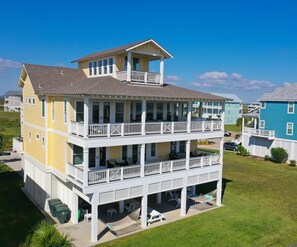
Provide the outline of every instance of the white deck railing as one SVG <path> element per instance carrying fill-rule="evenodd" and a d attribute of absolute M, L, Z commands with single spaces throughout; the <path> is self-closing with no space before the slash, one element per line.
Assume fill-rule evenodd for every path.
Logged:
<path fill-rule="evenodd" d="M 160 73 L 147 72 L 137 71 L 131 71 L 131 82 L 142 83 L 156 84 L 160 84 Z M 116 78 L 121 81 L 127 81 L 127 71 L 120 71 L 116 72 Z"/>
<path fill-rule="evenodd" d="M 267 137 L 272 138 L 276 137 L 275 136 L 275 131 L 273 130 L 265 130 L 257 129 L 246 127 L 244 127 L 244 132 L 247 133 L 254 135 Z"/>
<path fill-rule="evenodd" d="M 89 124 L 88 137 L 106 137 L 121 136 L 142 135 L 142 123 L 117 123 L 115 124 Z M 165 134 L 184 133 L 188 132 L 188 122 L 145 122 L 145 134 Z M 222 130 L 222 121 L 192 121 L 190 127 L 190 132 L 197 132 L 218 131 Z M 83 123 L 79 123 L 71 121 L 69 130 L 71 134 L 80 136 L 84 136 L 84 132 Z"/>
<path fill-rule="evenodd" d="M 91 185 L 101 183 L 107 183 L 115 181 L 122 181 L 128 179 L 137 178 L 141 178 L 142 169 L 140 164 L 136 165 L 121 167 L 88 171 L 88 184 Z M 186 159 L 178 159 L 180 160 L 162 161 L 163 162 L 149 163 L 144 165 L 144 176 L 150 176 L 159 174 L 176 172 L 187 169 L 186 164 Z M 216 165 L 220 164 L 220 155 L 214 154 L 210 155 L 199 157 L 190 158 L 189 165 L 189 169 L 200 168 Z M 67 174 L 76 180 L 77 180 L 83 184 L 83 170 L 82 165 L 74 166 L 67 163 Z"/>

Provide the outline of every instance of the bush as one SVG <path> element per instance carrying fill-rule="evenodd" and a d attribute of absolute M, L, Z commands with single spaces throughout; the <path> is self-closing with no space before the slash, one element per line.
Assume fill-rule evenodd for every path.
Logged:
<path fill-rule="evenodd" d="M 241 134 L 236 134 L 235 136 L 235 140 L 236 139 L 240 138 Z"/>
<path fill-rule="evenodd" d="M 295 167 L 296 165 L 296 160 L 290 160 L 289 162 L 291 163 L 288 165 L 293 166 Z"/>
<path fill-rule="evenodd" d="M 270 156 L 269 155 L 265 155 L 264 158 L 265 161 L 269 161 L 270 160 Z"/>
<path fill-rule="evenodd" d="M 288 154 L 286 150 L 280 147 L 276 147 L 278 148 L 272 148 L 271 151 L 271 160 L 276 163 L 282 163 L 286 162 L 288 158 Z"/>
<path fill-rule="evenodd" d="M 243 156 L 249 156 L 249 151 L 247 149 L 240 145 L 237 149 L 237 154 Z"/>

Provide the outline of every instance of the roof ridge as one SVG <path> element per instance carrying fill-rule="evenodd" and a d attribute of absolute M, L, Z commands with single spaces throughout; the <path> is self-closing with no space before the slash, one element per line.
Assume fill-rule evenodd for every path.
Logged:
<path fill-rule="evenodd" d="M 110 78 L 117 80 L 117 79 L 114 78 L 110 76 L 107 76 L 101 81 L 96 82 L 94 86 L 86 91 L 84 92 L 87 94 L 89 94 L 91 89 L 91 91 L 94 91 L 92 90 L 98 86 L 98 84 L 104 83 L 103 82 Z"/>
<path fill-rule="evenodd" d="M 43 67 L 47 67 L 51 68 L 64 69 L 75 70 L 79 70 L 76 68 L 63 67 L 48 65 L 34 64 L 27 63 L 22 64 L 25 66 L 34 66 L 38 67 L 36 66 Z"/>

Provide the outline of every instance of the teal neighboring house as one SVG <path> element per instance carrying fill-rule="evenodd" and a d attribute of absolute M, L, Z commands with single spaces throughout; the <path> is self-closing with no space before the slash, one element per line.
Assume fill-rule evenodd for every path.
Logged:
<path fill-rule="evenodd" d="M 259 121 L 255 128 L 244 128 L 243 133 L 243 145 L 250 150 L 251 154 L 262 157 L 266 155 L 270 155 L 270 149 L 273 147 L 281 147 L 287 150 L 289 154 L 289 159 L 297 160 L 297 87 L 297 83 L 291 84 L 281 88 L 277 88 L 273 93 L 263 95 L 260 99 L 260 108 Z"/>
<path fill-rule="evenodd" d="M 211 94 L 219 96 L 230 99 L 230 101 L 226 101 L 225 104 L 218 102 L 203 102 L 203 118 L 207 118 L 218 119 L 218 118 L 221 114 L 224 108 L 225 113 L 225 117 L 224 120 L 225 124 L 236 124 L 237 119 L 242 117 L 242 106 L 243 102 L 237 95 L 233 94 L 215 93 L 211 93 Z"/>

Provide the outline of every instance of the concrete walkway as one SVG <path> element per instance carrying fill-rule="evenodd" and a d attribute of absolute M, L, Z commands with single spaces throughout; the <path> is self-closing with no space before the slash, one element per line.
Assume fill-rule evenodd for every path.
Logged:
<path fill-rule="evenodd" d="M 21 165 L 21 155 L 15 152 L 4 152 L 4 155 L 0 155 L 0 161 L 1 163 L 5 163 L 7 165 L 15 171 L 20 175 L 23 177 L 23 171 Z"/>

